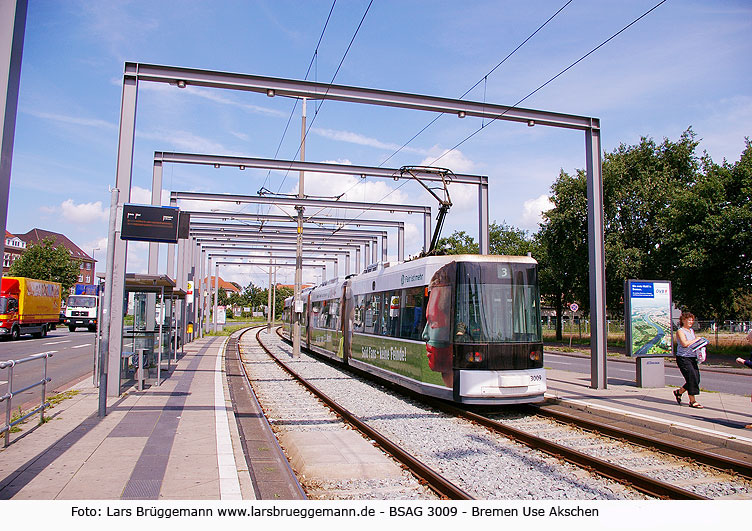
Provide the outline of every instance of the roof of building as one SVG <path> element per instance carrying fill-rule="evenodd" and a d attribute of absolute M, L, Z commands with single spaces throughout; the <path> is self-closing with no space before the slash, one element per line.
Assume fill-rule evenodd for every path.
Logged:
<path fill-rule="evenodd" d="M 232 283 L 224 280 L 220 277 L 218 277 L 218 288 L 224 288 L 228 292 L 241 293 L 242 290 Z M 213 289 L 214 281 L 215 277 L 213 275 L 209 277 L 210 286 L 211 285 Z"/>
<path fill-rule="evenodd" d="M 35 228 L 26 233 L 17 235 L 22 240 L 26 242 L 27 244 L 32 242 L 37 243 L 49 238 L 53 240 L 56 245 L 62 245 L 68 249 L 74 259 L 75 258 L 87 261 L 92 262 L 96 261 L 69 239 L 65 235 L 41 229 Z"/>
<path fill-rule="evenodd" d="M 15 251 L 19 252 L 22 251 L 26 244 L 26 243 L 17 236 L 11 233 L 6 230 L 5 235 L 6 244 L 5 246 L 6 250 L 10 252 Z M 20 241 L 23 245 L 17 246 L 13 244 L 14 239 Z"/>

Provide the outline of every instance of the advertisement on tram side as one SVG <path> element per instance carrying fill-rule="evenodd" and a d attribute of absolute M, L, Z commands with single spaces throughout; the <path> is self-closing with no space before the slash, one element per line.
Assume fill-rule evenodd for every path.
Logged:
<path fill-rule="evenodd" d="M 430 369 L 425 341 L 418 342 L 364 334 L 354 333 L 352 339 L 352 358 L 415 380 L 424 383 L 440 386 L 447 387 L 442 377 L 442 373 Z"/>

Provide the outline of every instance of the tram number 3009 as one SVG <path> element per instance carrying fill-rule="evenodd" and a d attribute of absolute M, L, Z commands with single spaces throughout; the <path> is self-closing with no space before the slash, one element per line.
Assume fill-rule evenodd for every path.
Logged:
<path fill-rule="evenodd" d="M 538 374 L 533 374 L 535 375 L 530 375 L 530 380 L 533 381 L 542 381 L 542 375 Z"/>
<path fill-rule="evenodd" d="M 389 508 L 389 516 L 423 516 L 425 511 L 425 515 L 428 516 L 450 517 L 457 516 L 459 510 L 455 507 L 432 506 L 424 507 L 404 507 L 398 506 Z"/>

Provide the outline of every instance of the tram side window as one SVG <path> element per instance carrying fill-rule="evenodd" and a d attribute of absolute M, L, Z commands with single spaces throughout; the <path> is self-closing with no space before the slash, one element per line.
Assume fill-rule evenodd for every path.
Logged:
<path fill-rule="evenodd" d="M 319 319 L 319 327 L 325 329 L 330 329 L 329 322 L 330 318 L 329 311 L 329 301 L 324 300 L 320 302 L 321 307 L 319 313 L 320 314 Z"/>
<path fill-rule="evenodd" d="M 340 319 L 339 315 L 340 311 L 340 301 L 337 299 L 333 299 L 328 302 L 327 306 L 328 312 L 328 329 L 336 330 L 340 328 Z"/>
<path fill-rule="evenodd" d="M 319 319 L 320 311 L 320 302 L 313 302 L 311 309 L 311 315 L 310 319 L 312 327 L 316 328 L 320 327 Z"/>
<path fill-rule="evenodd" d="M 353 310 L 353 324 L 352 322 L 353 331 L 361 333 L 364 332 L 365 314 L 365 296 L 361 295 L 357 295 L 353 297 L 354 312 Z"/>
<path fill-rule="evenodd" d="M 395 290 L 384 292 L 384 311 L 382 315 L 381 334 L 393 337 L 399 337 L 401 310 L 403 305 L 401 301 L 402 299 L 400 290 Z"/>
<path fill-rule="evenodd" d="M 425 326 L 424 307 L 424 293 L 425 287 L 420 287 L 410 288 L 403 291 L 403 302 L 401 310 L 402 316 L 400 337 L 405 339 L 422 340 L 422 331 Z"/>
<path fill-rule="evenodd" d="M 380 322 L 382 310 L 382 293 L 374 293 L 365 295 L 365 310 L 364 329 L 365 333 L 374 334 L 380 334 Z"/>

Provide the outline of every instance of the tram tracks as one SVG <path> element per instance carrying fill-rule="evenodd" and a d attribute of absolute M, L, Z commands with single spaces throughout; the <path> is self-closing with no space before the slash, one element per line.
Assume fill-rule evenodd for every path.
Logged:
<path fill-rule="evenodd" d="M 256 340 L 263 349 L 275 362 L 281 368 L 344 420 L 364 435 L 374 441 L 391 456 L 402 464 L 415 475 L 425 482 L 429 487 L 443 497 L 454 500 L 467 500 L 474 499 L 469 494 L 420 461 L 393 441 L 372 427 L 335 401 L 303 377 L 273 354 L 269 348 L 260 340 L 261 328 L 256 333 Z"/>
<path fill-rule="evenodd" d="M 695 490 L 672 484 L 589 454 L 551 441 L 545 436 L 540 437 L 532 434 L 528 430 L 515 428 L 504 422 L 471 412 L 443 402 L 430 401 L 430 406 L 450 415 L 459 417 L 532 448 L 573 464 L 589 472 L 615 481 L 653 497 L 675 499 L 707 499 L 711 497 L 699 493 Z M 471 499 L 475 496 L 437 472 L 429 465 L 414 457 L 397 443 L 393 443 L 384 435 L 348 411 L 314 386 L 308 382 L 309 391 L 321 394 L 320 400 L 328 403 L 338 415 L 360 429 L 366 430 L 366 436 L 375 441 L 441 495 L 451 499 Z M 606 443 L 594 442 L 597 447 Z M 420 401 L 426 402 L 424 397 L 420 397 Z M 280 364 L 286 365 L 279 360 L 275 361 Z M 287 372 L 296 372 L 286 368 Z M 259 344 L 264 344 L 258 337 Z"/>

